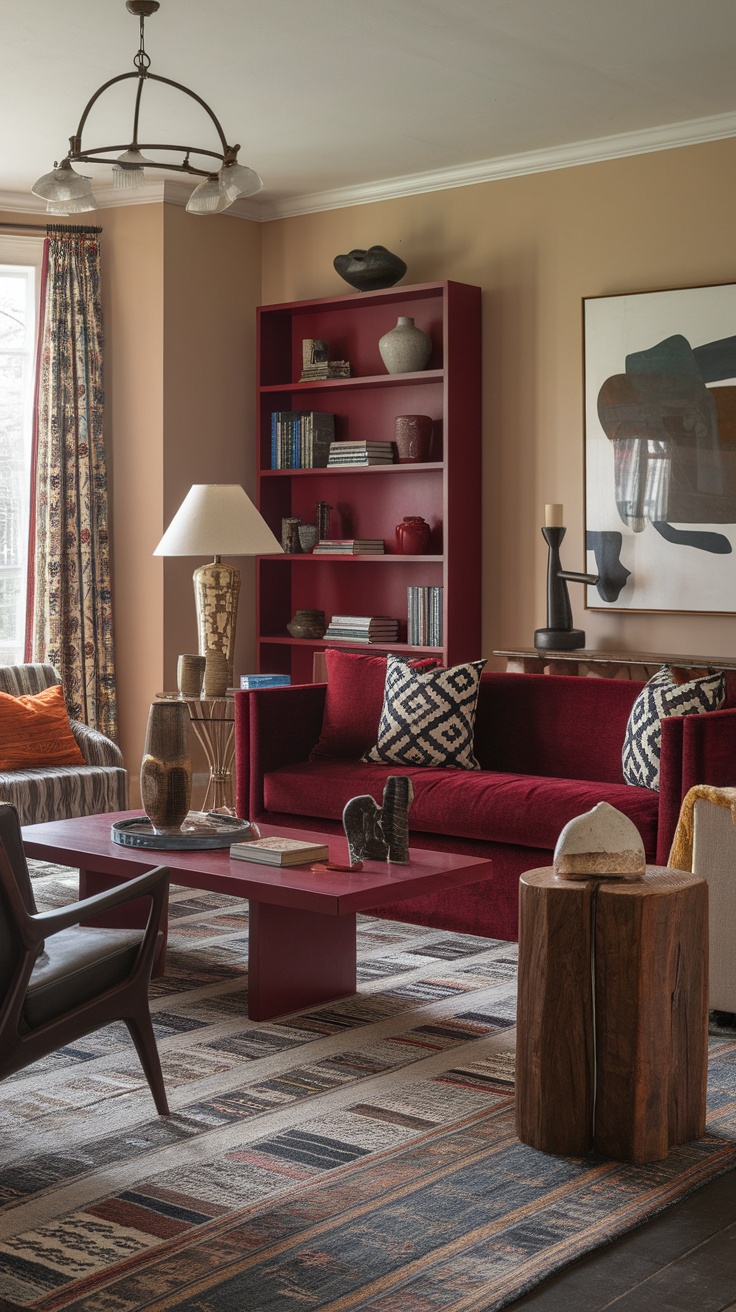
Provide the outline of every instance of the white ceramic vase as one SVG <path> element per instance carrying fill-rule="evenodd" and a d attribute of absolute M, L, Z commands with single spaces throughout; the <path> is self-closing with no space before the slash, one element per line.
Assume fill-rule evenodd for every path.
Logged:
<path fill-rule="evenodd" d="M 415 326 L 414 318 L 406 316 L 399 316 L 396 326 L 381 337 L 378 344 L 380 355 L 389 374 L 396 374 L 421 371 L 426 367 L 430 356 L 432 343 L 428 335 Z"/>

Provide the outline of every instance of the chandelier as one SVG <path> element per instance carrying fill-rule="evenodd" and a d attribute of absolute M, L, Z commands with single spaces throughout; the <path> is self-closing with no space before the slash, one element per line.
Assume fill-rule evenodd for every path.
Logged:
<path fill-rule="evenodd" d="M 83 110 L 76 133 L 70 139 L 70 148 L 65 158 L 33 185 L 32 192 L 46 200 L 49 214 L 65 215 L 93 210 L 98 206 L 91 187 L 91 178 L 77 171 L 72 165 L 112 163 L 114 188 L 131 189 L 143 185 L 146 168 L 163 169 L 191 175 L 202 179 L 192 192 L 186 207 L 188 213 L 211 214 L 224 211 L 239 198 L 254 194 L 264 185 L 255 171 L 238 163 L 239 145 L 229 146 L 217 117 L 202 98 L 184 85 L 149 71 L 151 61 L 145 49 L 144 20 L 160 8 L 159 0 L 126 0 L 126 10 L 140 18 L 140 45 L 133 61 L 134 69 L 111 79 L 97 89 Z M 142 94 L 146 80 L 159 82 L 187 95 L 201 106 L 213 124 L 220 142 L 220 150 L 184 145 L 139 142 L 139 123 Z M 109 88 L 128 79 L 137 80 L 130 141 L 121 144 L 83 148 L 82 135 L 90 110 Z M 192 154 L 204 157 L 210 167 L 194 167 L 190 158 Z M 165 158 L 150 158 L 142 152 L 160 152 Z M 172 161 L 171 155 L 181 156 L 180 160 Z"/>

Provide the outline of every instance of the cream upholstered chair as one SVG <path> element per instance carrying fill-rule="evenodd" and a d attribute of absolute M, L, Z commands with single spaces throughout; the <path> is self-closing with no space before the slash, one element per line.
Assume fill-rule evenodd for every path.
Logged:
<path fill-rule="evenodd" d="M 127 775 L 120 750 L 114 742 L 101 733 L 78 721 L 71 720 L 71 729 L 84 758 L 84 765 L 38 767 L 0 772 L 0 801 L 11 803 L 17 810 L 22 825 L 103 812 L 125 810 L 127 805 Z M 31 663 L 20 665 L 0 666 L 0 691 L 15 696 L 37 693 L 62 682 L 57 671 L 50 664 Z"/>
<path fill-rule="evenodd" d="M 704 798 L 697 798 L 694 803 L 692 871 L 707 880 L 709 887 L 710 988 L 709 993 L 709 1006 L 711 1010 L 736 1013 L 736 829 L 730 807 Z"/>

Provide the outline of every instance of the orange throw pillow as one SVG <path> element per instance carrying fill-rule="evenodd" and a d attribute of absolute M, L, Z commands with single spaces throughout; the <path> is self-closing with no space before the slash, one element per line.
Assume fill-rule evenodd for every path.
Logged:
<path fill-rule="evenodd" d="M 0 771 L 39 767 L 84 764 L 84 758 L 73 735 L 61 685 L 54 685 L 37 694 L 16 696 L 0 692 Z"/>

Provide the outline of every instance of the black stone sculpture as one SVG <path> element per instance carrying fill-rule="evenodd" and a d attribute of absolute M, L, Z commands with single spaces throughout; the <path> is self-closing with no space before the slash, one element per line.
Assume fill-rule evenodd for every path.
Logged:
<path fill-rule="evenodd" d="M 366 250 L 356 249 L 348 253 L 336 256 L 333 262 L 334 267 L 340 276 L 352 286 L 361 291 L 377 290 L 390 287 L 399 281 L 408 270 L 405 262 L 382 246 L 376 245 Z"/>
<path fill-rule="evenodd" d="M 408 776 L 388 776 L 380 808 L 372 795 L 360 795 L 348 801 L 343 812 L 343 824 L 348 842 L 350 864 L 367 859 L 388 862 L 394 864 L 409 864 L 408 827 L 408 813 L 413 797 L 413 784 Z"/>

